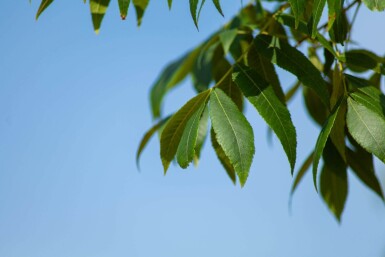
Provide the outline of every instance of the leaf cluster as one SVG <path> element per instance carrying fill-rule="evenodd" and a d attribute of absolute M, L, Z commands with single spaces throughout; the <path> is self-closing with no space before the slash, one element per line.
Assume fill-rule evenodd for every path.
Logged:
<path fill-rule="evenodd" d="M 385 72 L 385 58 L 366 49 L 352 48 L 351 31 L 359 9 L 363 3 L 371 10 L 385 10 L 385 0 L 356 0 L 348 2 L 343 0 L 302 0 L 276 1 L 276 8 L 271 10 L 265 7 L 264 1 L 256 0 L 245 6 L 225 25 L 196 47 L 165 67 L 151 89 L 151 110 L 155 125 L 145 134 L 138 149 L 137 161 L 152 135 L 160 133 L 160 154 L 165 174 L 174 160 L 184 169 L 191 163 L 197 164 L 205 141 L 210 140 L 217 156 L 229 177 L 235 184 L 238 179 L 241 186 L 245 185 L 255 153 L 254 132 L 250 123 L 244 115 L 244 104 L 248 102 L 256 110 L 279 140 L 287 157 L 292 175 L 294 174 L 297 156 L 297 136 L 288 105 L 295 93 L 301 92 L 309 116 L 320 128 L 319 136 L 314 141 L 314 148 L 297 171 L 292 188 L 293 193 L 311 166 L 315 188 L 337 219 L 341 219 L 348 193 L 348 172 L 351 172 L 379 197 L 385 199 L 374 169 L 374 157 L 385 164 L 385 96 L 381 90 L 381 79 Z M 163 119 L 162 104 L 169 91 L 179 86 L 186 77 L 191 77 L 191 83 L 197 94 L 172 115 Z M 110 0 L 89 0 L 94 29 L 98 30 Z M 189 0 L 193 23 L 198 27 L 199 17 L 206 0 Z M 133 0 L 139 26 L 150 0 Z M 276 70 L 277 66 L 292 74 L 296 81 L 292 87 L 279 79 Z M 122 19 L 126 17 L 131 0 L 118 0 Z M 54 0 L 43 0 L 37 16 Z M 212 0 L 213 4 L 222 16 L 220 0 Z M 322 15 L 327 9 L 328 19 L 322 24 Z M 168 0 L 168 7 L 172 8 L 172 0 Z"/>

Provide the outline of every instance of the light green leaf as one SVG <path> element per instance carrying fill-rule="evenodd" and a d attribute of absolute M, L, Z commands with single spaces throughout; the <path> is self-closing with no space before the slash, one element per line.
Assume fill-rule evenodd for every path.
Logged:
<path fill-rule="evenodd" d="M 344 162 L 340 157 L 337 151 L 334 147 L 330 140 L 329 140 L 325 148 L 324 153 L 324 159 L 325 163 L 321 173 L 320 180 L 320 188 L 321 194 L 325 202 L 333 213 L 340 223 L 342 213 L 344 209 L 348 193 L 348 186 L 346 166 Z"/>
<path fill-rule="evenodd" d="M 290 114 L 286 106 L 279 100 L 271 86 L 261 77 L 260 77 L 256 71 L 248 67 L 237 64 L 234 70 L 233 79 L 240 88 L 246 97 L 254 106 L 278 137 L 285 151 L 289 161 L 292 173 L 294 169 L 296 158 L 296 147 L 297 145 L 295 128 L 292 122 Z"/>
<path fill-rule="evenodd" d="M 223 49 L 225 55 L 229 52 L 230 48 L 236 37 L 238 33 L 238 30 L 236 29 L 229 29 L 231 30 L 226 30 L 220 33 L 219 36 L 220 41 L 222 45 Z"/>
<path fill-rule="evenodd" d="M 216 139 L 233 166 L 239 178 L 241 186 L 243 187 L 247 179 L 250 168 L 255 150 L 254 145 L 254 136 L 252 128 L 247 120 L 232 100 L 221 90 L 216 88 L 212 92 L 210 98 L 210 106 L 209 110 L 212 124 L 212 126 L 216 134 Z"/>
<path fill-rule="evenodd" d="M 348 98 L 347 126 L 350 133 L 355 140 L 368 152 L 373 154 L 378 157 L 381 161 L 385 163 L 385 138 L 384 134 L 385 128 L 385 120 L 376 112 L 357 102 L 353 98 Z"/>
<path fill-rule="evenodd" d="M 305 159 L 296 176 L 293 184 L 291 190 L 291 198 L 299 184 L 306 173 L 309 169 L 313 161 L 314 151 Z"/>
<path fill-rule="evenodd" d="M 177 159 L 178 164 L 183 168 L 188 168 L 189 163 L 193 161 L 195 153 L 195 149 L 197 140 L 199 127 L 202 114 L 207 104 L 203 104 L 189 119 L 186 125 L 182 136 L 176 153 Z"/>
<path fill-rule="evenodd" d="M 176 153 L 183 134 L 187 124 L 189 120 L 207 101 L 210 94 L 210 89 L 199 94 L 190 100 L 176 113 L 171 117 L 164 129 L 162 133 L 160 142 L 161 146 L 161 151 L 160 153 L 165 174 L 168 168 Z"/>
<path fill-rule="evenodd" d="M 98 34 L 100 29 L 101 24 L 110 2 L 110 0 L 90 0 L 90 7 L 92 18 L 94 29 L 95 33 Z"/>
<path fill-rule="evenodd" d="M 317 190 L 317 177 L 318 167 L 319 161 L 323 152 L 331 131 L 334 125 L 336 119 L 339 112 L 342 100 L 340 100 L 340 102 L 336 104 L 335 108 L 333 110 L 323 126 L 322 130 L 321 131 L 317 140 L 314 152 L 313 169 L 313 178 L 314 184 Z"/>
<path fill-rule="evenodd" d="M 140 169 L 139 165 L 140 157 L 144 149 L 153 135 L 169 120 L 170 116 L 168 116 L 157 123 L 151 128 L 146 132 L 141 141 L 137 151 L 136 158 L 136 164 L 138 168 L 139 169 Z"/>
<path fill-rule="evenodd" d="M 212 145 L 220 162 L 226 171 L 229 177 L 235 185 L 236 183 L 236 173 L 234 167 L 231 162 L 230 160 L 225 153 L 223 149 L 219 144 L 216 138 L 216 137 L 215 133 L 213 129 L 211 129 L 211 139 Z"/>
<path fill-rule="evenodd" d="M 207 136 L 208 128 L 208 123 L 209 115 L 208 108 L 204 108 L 206 109 L 203 111 L 201 119 L 199 123 L 198 133 L 196 142 L 195 147 L 194 162 L 195 166 L 197 166 L 201 154 L 201 150 Z"/>
<path fill-rule="evenodd" d="M 371 10 L 374 11 L 383 11 L 385 8 L 385 0 L 363 0 L 364 4 Z"/>
<path fill-rule="evenodd" d="M 39 17 L 43 11 L 55 0 L 42 0 L 36 15 L 35 19 L 38 20 Z"/>
<path fill-rule="evenodd" d="M 149 3 L 149 0 L 133 0 L 133 3 L 136 11 L 137 19 L 137 25 L 140 26 L 142 21 L 143 16 Z"/>
<path fill-rule="evenodd" d="M 223 12 L 222 11 L 221 5 L 220 4 L 220 0 L 212 0 L 216 8 L 221 15 L 224 16 Z"/>
<path fill-rule="evenodd" d="M 319 71 L 301 52 L 283 41 L 277 39 L 267 35 L 260 34 L 255 38 L 254 43 L 258 51 L 272 62 L 295 75 L 304 85 L 314 90 L 328 108 L 329 106 L 329 94 L 326 87 L 326 84 Z"/>
<path fill-rule="evenodd" d="M 299 25 L 301 15 L 304 13 L 305 9 L 305 5 L 306 1 L 304 0 L 289 0 L 289 2 L 291 6 L 292 11 L 295 17 L 295 28 L 297 29 Z"/>
<path fill-rule="evenodd" d="M 192 51 L 181 57 L 181 58 L 170 64 L 162 71 L 160 76 L 157 80 L 152 87 L 150 94 L 152 114 L 155 119 L 161 116 L 161 106 L 166 93 L 180 83 L 190 72 L 192 70 L 200 51 L 200 46 Z"/>
<path fill-rule="evenodd" d="M 130 4 L 130 0 L 118 0 L 119 7 L 120 11 L 121 19 L 124 20 L 125 20 L 127 16 L 128 10 Z"/>
<path fill-rule="evenodd" d="M 315 38 L 318 32 L 318 24 L 321 18 L 326 2 L 326 0 L 314 0 L 312 16 L 312 32 L 311 34 L 312 38 Z"/>
<path fill-rule="evenodd" d="M 354 147 L 356 148 L 355 152 L 348 148 L 347 151 L 347 161 L 352 170 L 359 179 L 382 199 L 384 200 L 383 192 L 380 184 L 375 174 L 372 155 L 360 147 Z"/>

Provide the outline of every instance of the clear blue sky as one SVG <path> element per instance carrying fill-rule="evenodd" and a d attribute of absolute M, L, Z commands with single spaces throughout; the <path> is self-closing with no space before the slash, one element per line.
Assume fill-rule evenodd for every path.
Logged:
<path fill-rule="evenodd" d="M 292 181 L 287 160 L 281 147 L 275 138 L 271 147 L 266 140 L 266 126 L 250 106 L 247 113 L 255 130 L 256 153 L 248 182 L 243 189 L 233 186 L 218 162 L 207 141 L 199 167 L 183 170 L 174 166 L 164 178 L 159 155 L 159 144 L 153 139 L 142 157 L 142 173 L 138 172 L 135 165 L 135 152 L 142 134 L 151 124 L 148 99 L 149 87 L 165 64 L 202 40 L 227 20 L 220 17 L 209 3 L 202 13 L 200 33 L 196 30 L 189 15 L 187 0 L 174 2 L 174 9 L 169 13 L 166 1 L 153 0 L 140 29 L 136 28 L 132 8 L 127 21 L 120 21 L 115 0 L 107 14 L 99 36 L 93 34 L 88 6 L 79 1 L 56 1 L 37 23 L 33 19 L 39 3 L 34 0 L 31 6 L 25 1 L 0 1 L 0 32 L 0 252 L 1 257 L 206 257 L 216 256 L 227 257 L 284 256 L 340 257 L 385 256 L 385 205 L 349 173 L 349 197 L 340 226 L 315 191 L 310 176 L 306 176 L 294 198 L 291 213 L 288 208 L 289 193 Z M 356 40 L 381 54 L 385 52 L 383 35 L 373 31 L 384 24 L 385 14 L 370 13 L 362 9 L 354 33 Z M 298 166 L 314 145 L 318 130 L 306 117 L 301 100 L 298 96 L 290 106 L 299 135 Z M 168 96 L 165 108 L 166 113 L 173 111 L 194 95 L 188 81 Z M 240 7 L 240 1 L 222 1 L 227 18 Z M 285 73 L 281 73 L 286 89 L 293 79 Z M 385 177 L 385 165 L 377 165 L 378 175 Z"/>

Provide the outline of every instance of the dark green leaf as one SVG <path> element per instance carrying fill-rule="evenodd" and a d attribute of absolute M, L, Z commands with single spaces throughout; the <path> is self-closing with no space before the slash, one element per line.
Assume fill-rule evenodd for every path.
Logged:
<path fill-rule="evenodd" d="M 230 160 L 226 155 L 223 149 L 219 144 L 216 138 L 216 137 L 215 133 L 213 129 L 211 129 L 211 139 L 212 145 L 214 149 L 219 160 L 226 171 L 229 177 L 235 185 L 236 183 L 236 173 L 233 165 L 232 165 Z"/>
<path fill-rule="evenodd" d="M 349 23 L 346 16 L 345 12 L 342 11 L 336 18 L 333 24 L 331 29 L 329 31 L 329 35 L 332 42 L 339 43 L 343 45 L 345 40 L 347 39 L 347 37 L 349 29 Z"/>
<path fill-rule="evenodd" d="M 287 155 L 291 168 L 292 174 L 294 169 L 296 158 L 296 148 L 297 144 L 296 139 L 296 132 L 289 112 L 285 105 L 279 100 L 271 86 L 253 69 L 240 65 L 236 65 L 233 75 L 233 79 L 240 88 L 247 99 L 251 102 L 278 137 Z"/>
<path fill-rule="evenodd" d="M 286 43 L 270 36 L 259 34 L 254 41 L 258 51 L 272 62 L 295 75 L 304 85 L 313 89 L 321 99 L 326 106 L 329 106 L 329 95 L 326 86 L 326 84 L 319 71 L 300 51 Z"/>
<path fill-rule="evenodd" d="M 125 20 L 127 16 L 128 10 L 130 4 L 130 0 L 118 0 L 119 7 L 120 11 L 120 13 L 122 20 Z"/>
<path fill-rule="evenodd" d="M 141 154 L 149 141 L 154 134 L 169 120 L 170 116 L 163 119 L 157 123 L 151 128 L 146 132 L 141 141 L 137 151 L 136 158 L 136 163 L 139 170 L 139 164 Z"/>
<path fill-rule="evenodd" d="M 312 30 L 311 34 L 312 38 L 315 38 L 318 33 L 318 24 L 322 15 L 326 2 L 326 0 L 314 0 L 313 10 L 312 15 L 313 19 L 312 20 Z"/>
<path fill-rule="evenodd" d="M 213 2 L 216 8 L 221 15 L 224 16 L 223 12 L 222 11 L 221 5 L 220 4 L 220 0 L 213 0 Z"/>
<path fill-rule="evenodd" d="M 95 33 L 99 34 L 100 27 L 104 16 L 110 2 L 110 0 L 90 0 L 90 7 L 92 18 L 94 29 Z"/>
<path fill-rule="evenodd" d="M 345 53 L 345 60 L 348 68 L 353 71 L 356 72 L 364 72 L 368 70 L 374 70 L 379 73 L 381 72 L 380 67 L 380 63 L 377 61 L 381 61 L 381 58 L 380 58 L 373 53 L 369 51 L 365 50 L 352 50 Z"/>
<path fill-rule="evenodd" d="M 195 153 L 195 149 L 197 140 L 199 127 L 202 114 L 207 104 L 203 104 L 189 119 L 186 125 L 177 150 L 176 154 L 179 165 L 183 168 L 188 168 L 189 163 L 193 161 Z"/>
<path fill-rule="evenodd" d="M 36 15 L 35 19 L 38 20 L 39 17 L 43 11 L 55 0 L 42 0 Z"/>
<path fill-rule="evenodd" d="M 331 131 L 333 127 L 338 114 L 340 109 L 341 103 L 342 101 L 338 102 L 335 107 L 326 121 L 321 131 L 317 140 L 314 152 L 313 169 L 313 178 L 314 184 L 317 190 L 317 177 L 318 167 L 319 161 L 323 152 Z"/>
<path fill-rule="evenodd" d="M 384 134 L 385 128 L 385 121 L 376 111 L 372 110 L 350 98 L 348 98 L 347 126 L 352 137 L 368 152 L 373 154 L 379 158 L 383 162 L 385 162 L 385 138 Z"/>
<path fill-rule="evenodd" d="M 321 173 L 320 184 L 321 194 L 324 200 L 339 222 L 341 219 L 341 215 L 344 209 L 348 193 L 348 186 L 346 166 L 344 162 L 340 157 L 337 151 L 333 145 L 330 140 L 329 140 L 325 147 L 324 154 L 324 159 L 325 163 Z"/>
<path fill-rule="evenodd" d="M 168 91 L 174 87 L 182 81 L 190 72 L 192 70 L 200 51 L 200 47 L 190 52 L 182 57 L 176 61 L 167 66 L 162 72 L 160 76 L 152 87 L 150 95 L 151 99 L 151 104 L 152 114 L 154 118 L 160 117 L 161 113 L 161 106 L 163 99 Z"/>
<path fill-rule="evenodd" d="M 350 150 L 352 149 L 347 149 L 347 159 L 348 163 L 352 170 L 363 183 L 375 192 L 378 196 L 384 200 L 384 197 L 381 186 L 375 174 L 372 155 L 360 147 L 356 147 L 355 151 Z"/>
<path fill-rule="evenodd" d="M 161 135 L 161 153 L 160 153 L 165 174 L 168 168 L 176 153 L 184 131 L 188 122 L 193 115 L 206 103 L 210 94 L 210 89 L 199 94 L 190 100 L 176 113 L 171 117 L 163 131 Z"/>
<path fill-rule="evenodd" d="M 294 182 L 292 186 L 291 192 L 291 196 L 293 195 L 297 187 L 306 173 L 309 169 L 313 161 L 314 151 L 305 159 L 305 160 L 298 172 L 295 178 Z"/>
<path fill-rule="evenodd" d="M 368 8 L 373 11 L 383 11 L 385 8 L 385 0 L 363 0 L 363 1 Z"/>
<path fill-rule="evenodd" d="M 306 1 L 304 0 L 289 0 L 289 2 L 291 6 L 292 11 L 295 17 L 295 28 L 297 29 L 299 24 L 300 18 L 305 10 L 305 5 Z"/>
<path fill-rule="evenodd" d="M 149 3 L 149 0 L 133 0 L 133 3 L 136 11 L 137 21 L 137 25 L 140 26 L 142 21 L 143 16 L 147 7 Z"/>
<path fill-rule="evenodd" d="M 223 47 L 224 54 L 226 54 L 229 52 L 230 48 L 236 37 L 238 33 L 238 30 L 236 29 L 229 29 L 231 30 L 226 30 L 220 33 L 219 36 L 221 42 Z"/>
<path fill-rule="evenodd" d="M 171 9 L 173 0 L 168 0 L 168 5 L 169 9 Z"/>
<path fill-rule="evenodd" d="M 337 16 L 338 17 L 341 13 L 343 7 L 344 1 L 345 0 L 327 0 L 328 6 L 328 24 L 327 28 L 329 31 L 332 27 Z"/>
<path fill-rule="evenodd" d="M 210 107 L 209 111 L 213 128 L 216 134 L 216 139 L 233 166 L 239 178 L 241 186 L 244 186 L 247 179 L 255 150 L 254 145 L 254 136 L 252 128 L 247 120 L 232 100 L 221 90 L 216 88 L 212 92 L 210 98 Z"/>
<path fill-rule="evenodd" d="M 200 13 L 205 2 L 205 0 L 189 0 L 190 2 L 190 9 L 191 15 L 193 19 L 194 23 L 198 30 L 198 22 L 200 14 Z M 199 9 L 198 11 L 198 5 L 200 1 L 201 3 Z"/>

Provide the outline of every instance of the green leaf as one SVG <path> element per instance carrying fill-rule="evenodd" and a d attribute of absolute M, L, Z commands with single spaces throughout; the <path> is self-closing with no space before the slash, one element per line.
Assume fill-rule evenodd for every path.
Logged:
<path fill-rule="evenodd" d="M 383 11 L 385 8 L 385 0 L 363 0 L 364 4 L 371 10 L 374 11 Z"/>
<path fill-rule="evenodd" d="M 347 38 L 348 33 L 349 29 L 349 23 L 347 19 L 346 13 L 342 11 L 336 18 L 333 24 L 331 29 L 329 29 L 329 36 L 332 42 L 337 43 L 344 44 L 344 42 Z"/>
<path fill-rule="evenodd" d="M 125 20 L 127 16 L 128 10 L 130 4 L 130 0 L 118 0 L 119 7 L 120 11 L 121 19 L 124 20 Z"/>
<path fill-rule="evenodd" d="M 42 0 L 36 15 L 35 19 L 38 20 L 39 17 L 44 11 L 54 0 Z"/>
<path fill-rule="evenodd" d="M 384 134 L 385 128 L 385 121 L 377 112 L 370 109 L 351 98 L 348 98 L 347 126 L 350 133 L 355 140 L 367 151 L 373 154 L 378 157 L 381 161 L 385 163 L 385 138 Z"/>
<path fill-rule="evenodd" d="M 190 119 L 202 106 L 206 104 L 211 90 L 207 90 L 199 94 L 190 100 L 176 113 L 172 116 L 161 134 L 161 138 L 160 142 L 161 146 L 161 151 L 160 153 L 165 174 L 168 168 L 176 153 L 183 134 L 187 124 Z"/>
<path fill-rule="evenodd" d="M 92 18 L 94 29 L 95 33 L 98 34 L 100 29 L 101 24 L 110 2 L 110 0 L 90 0 L 90 7 Z"/>
<path fill-rule="evenodd" d="M 222 90 L 215 88 L 212 92 L 210 98 L 210 106 L 209 110 L 212 124 L 212 126 L 216 134 L 216 139 L 233 166 L 238 176 L 241 186 L 243 187 L 247 179 L 250 168 L 255 150 L 254 145 L 254 134 L 251 126 L 245 117 L 235 104 Z"/>
<path fill-rule="evenodd" d="M 229 177 L 235 185 L 236 183 L 236 173 L 234 167 L 231 162 L 230 160 L 225 153 L 223 149 L 219 144 L 216 138 L 216 137 L 215 133 L 213 129 L 211 129 L 211 139 L 212 145 L 219 160 L 222 165 L 226 171 Z"/>
<path fill-rule="evenodd" d="M 230 48 L 236 37 L 238 33 L 238 30 L 236 29 L 229 29 L 231 30 L 226 30 L 222 32 L 219 34 L 219 38 L 223 48 L 224 54 L 226 54 L 229 52 Z"/>
<path fill-rule="evenodd" d="M 347 151 L 347 161 L 352 170 L 355 174 L 363 183 L 377 194 L 380 198 L 384 200 L 383 192 L 380 184 L 375 174 L 372 155 L 366 151 L 361 147 L 354 147 L 356 148 L 355 152 L 348 148 Z"/>
<path fill-rule="evenodd" d="M 328 6 L 328 23 L 327 30 L 330 30 L 332 27 L 337 16 L 338 17 L 341 13 L 343 7 L 344 1 L 345 0 L 327 0 Z"/>
<path fill-rule="evenodd" d="M 194 163 L 197 167 L 201 153 L 201 150 L 207 136 L 208 128 L 208 123 L 209 115 L 208 108 L 204 108 L 206 109 L 203 111 L 201 119 L 199 123 L 198 134 L 195 146 Z"/>
<path fill-rule="evenodd" d="M 381 73 L 381 69 L 380 64 L 379 62 L 383 62 L 382 58 L 381 58 L 377 56 L 373 53 L 369 51 L 360 49 L 356 49 L 358 50 L 351 50 L 345 53 L 345 60 L 348 68 L 353 71 L 356 72 L 364 72 L 368 70 L 373 70 L 379 73 Z"/>
<path fill-rule="evenodd" d="M 137 151 L 136 158 L 136 164 L 138 168 L 139 169 L 140 169 L 139 160 L 140 162 L 140 157 L 142 153 L 152 136 L 169 120 L 170 116 L 168 116 L 157 123 L 151 128 L 146 132 L 141 141 Z"/>
<path fill-rule="evenodd" d="M 305 5 L 306 1 L 304 0 L 289 0 L 289 2 L 291 6 L 292 11 L 295 17 L 295 29 L 297 29 L 299 25 L 300 19 L 300 18 L 305 10 Z"/>
<path fill-rule="evenodd" d="M 195 153 L 195 149 L 197 140 L 199 127 L 202 114 L 207 104 L 203 104 L 189 119 L 186 125 L 182 136 L 176 153 L 177 159 L 178 164 L 183 168 L 188 168 L 189 163 L 193 161 Z"/>
<path fill-rule="evenodd" d="M 274 65 L 268 60 L 257 52 L 254 47 L 251 47 L 247 56 L 247 61 L 248 65 L 247 66 L 251 67 L 266 81 L 271 85 L 276 95 L 283 104 L 286 105 L 286 99 L 277 74 Z"/>
<path fill-rule="evenodd" d="M 143 16 L 149 3 L 149 0 L 133 0 L 133 3 L 136 11 L 137 19 L 137 25 L 140 26 L 142 21 Z"/>
<path fill-rule="evenodd" d="M 293 16 L 291 15 L 285 14 L 281 14 L 276 16 L 277 21 L 282 24 L 289 27 L 294 29 L 295 27 L 295 21 Z M 337 58 L 338 56 L 335 51 L 331 45 L 328 41 L 321 33 L 317 32 L 316 38 L 321 45 L 327 50 L 335 57 Z M 302 33 L 310 36 L 306 23 L 300 20 L 297 30 Z"/>
<path fill-rule="evenodd" d="M 152 87 L 150 95 L 151 100 L 151 104 L 152 114 L 155 119 L 161 116 L 161 105 L 164 98 L 167 92 L 173 88 L 183 80 L 190 72 L 192 70 L 200 51 L 199 47 L 194 50 L 181 57 L 181 58 L 170 64 L 162 71 L 160 76 L 157 80 Z"/>
<path fill-rule="evenodd" d="M 255 38 L 254 42 L 258 51 L 272 62 L 295 75 L 304 85 L 314 90 L 326 106 L 329 106 L 329 94 L 326 87 L 326 84 L 319 71 L 299 50 L 282 41 L 267 35 L 260 34 Z"/>
<path fill-rule="evenodd" d="M 313 10 L 312 15 L 313 19 L 312 20 L 312 28 L 311 37 L 314 38 L 315 38 L 318 32 L 318 24 L 321 18 L 326 2 L 326 0 L 314 0 Z"/>
<path fill-rule="evenodd" d="M 219 41 L 206 48 L 202 49 L 193 67 L 191 74 L 194 86 L 197 92 L 201 92 L 208 89 L 213 79 L 212 74 L 212 68 L 214 64 L 214 56 L 219 45 Z"/>
<path fill-rule="evenodd" d="M 324 155 L 325 164 L 322 170 L 320 178 L 320 188 L 321 194 L 324 200 L 339 222 L 341 219 L 341 215 L 344 209 L 348 193 L 348 186 L 346 166 L 344 162 L 340 157 L 337 151 L 334 147 L 330 140 L 329 140 L 325 148 Z"/>
<path fill-rule="evenodd" d="M 168 6 L 171 11 L 172 5 L 173 0 L 168 0 Z"/>
<path fill-rule="evenodd" d="M 240 88 L 246 97 L 254 106 L 278 137 L 287 155 L 291 167 L 291 171 L 293 174 L 296 158 L 296 147 L 297 145 L 295 128 L 292 122 L 290 114 L 287 108 L 279 99 L 276 95 L 272 87 L 253 69 L 237 64 L 234 70 L 233 79 Z"/>
<path fill-rule="evenodd" d="M 359 103 L 378 114 L 383 119 L 385 120 L 385 97 L 384 95 L 380 93 L 377 95 L 373 92 L 373 95 L 368 95 L 361 91 L 360 91 L 349 94 L 351 98 L 352 97 L 355 101 Z M 377 91 L 378 90 L 373 87 L 369 87 L 371 88 L 365 88 L 366 90 L 364 91 L 368 92 L 373 91 Z"/>
<path fill-rule="evenodd" d="M 313 178 L 314 184 L 317 190 L 317 177 L 318 167 L 319 161 L 323 152 L 331 131 L 333 127 L 341 106 L 342 98 L 339 103 L 337 103 L 335 107 L 326 121 L 321 131 L 317 140 L 314 152 L 313 169 Z"/>
<path fill-rule="evenodd" d="M 293 184 L 291 190 L 291 198 L 299 184 L 306 173 L 309 169 L 313 161 L 314 151 L 310 153 L 310 154 L 305 160 L 297 173 Z"/>
<path fill-rule="evenodd" d="M 202 0 L 198 11 L 198 5 L 200 1 L 200 0 L 190 0 L 190 9 L 191 15 L 193 19 L 195 25 L 198 30 L 198 22 L 200 14 L 200 13 L 205 2 L 205 0 Z"/>
<path fill-rule="evenodd" d="M 222 11 L 221 5 L 220 4 L 220 0 L 212 0 L 216 8 L 221 15 L 224 16 L 223 12 Z"/>

